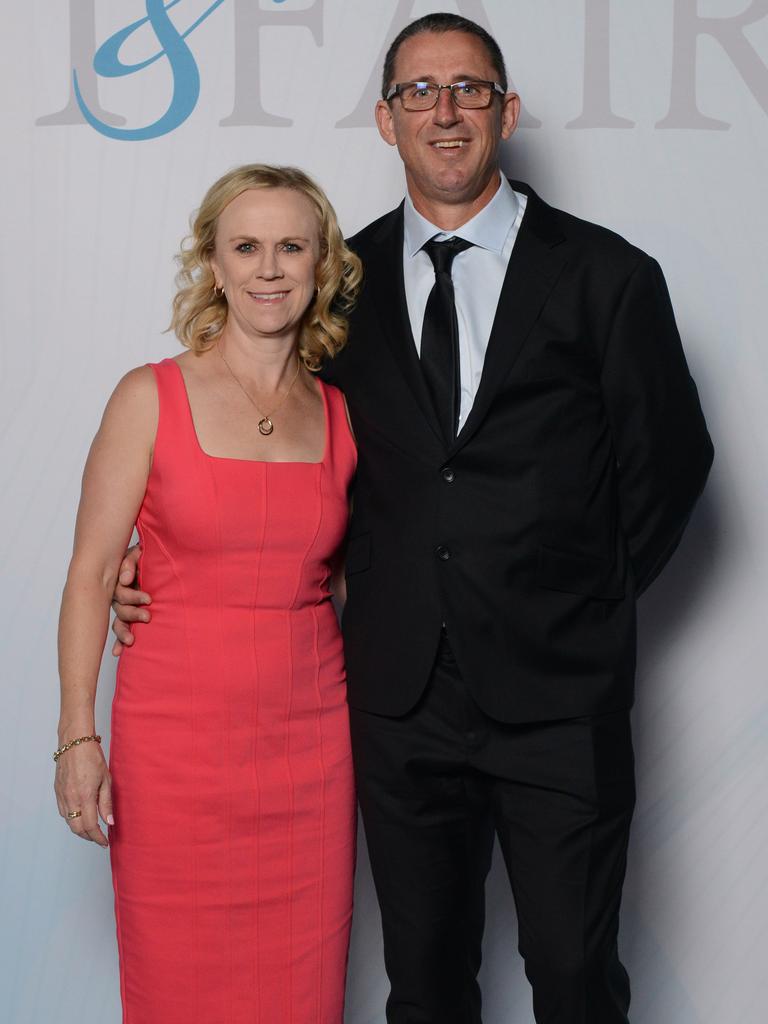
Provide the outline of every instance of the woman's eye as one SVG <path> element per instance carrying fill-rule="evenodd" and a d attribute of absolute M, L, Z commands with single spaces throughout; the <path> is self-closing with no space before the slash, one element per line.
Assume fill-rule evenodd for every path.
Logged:
<path fill-rule="evenodd" d="M 283 247 L 286 252 L 293 253 L 302 251 L 302 247 L 295 243 L 286 242 L 288 243 L 284 243 Z"/>
<path fill-rule="evenodd" d="M 252 243 L 244 242 L 237 245 L 236 251 L 246 254 L 248 254 L 254 251 L 254 247 Z"/>

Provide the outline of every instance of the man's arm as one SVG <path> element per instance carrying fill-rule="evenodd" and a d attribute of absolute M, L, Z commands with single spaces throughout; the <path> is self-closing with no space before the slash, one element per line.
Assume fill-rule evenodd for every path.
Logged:
<path fill-rule="evenodd" d="M 644 591 L 660 572 L 676 548 L 706 480 L 713 458 L 713 446 L 707 430 L 694 383 L 689 373 L 664 277 L 657 262 L 644 255 L 628 280 L 617 307 L 603 359 L 602 387 L 611 427 L 618 465 L 620 520 L 627 540 L 638 593 Z"/>

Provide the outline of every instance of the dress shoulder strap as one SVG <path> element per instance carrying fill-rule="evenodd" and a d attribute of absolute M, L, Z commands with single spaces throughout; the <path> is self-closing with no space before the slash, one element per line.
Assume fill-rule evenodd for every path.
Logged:
<path fill-rule="evenodd" d="M 353 471 L 357 461 L 357 449 L 349 422 L 345 401 L 342 393 L 336 386 L 328 384 L 320 380 L 320 385 L 324 392 L 328 413 L 328 427 L 327 448 L 325 460 L 332 464 L 344 466 Z"/>
<path fill-rule="evenodd" d="M 194 449 L 198 446 L 186 389 L 181 370 L 175 360 L 167 358 L 160 362 L 148 364 L 154 373 L 158 391 L 159 409 L 158 425 L 154 453 L 154 460 L 168 452 L 177 458 L 180 451 L 187 449 L 191 442 Z"/>

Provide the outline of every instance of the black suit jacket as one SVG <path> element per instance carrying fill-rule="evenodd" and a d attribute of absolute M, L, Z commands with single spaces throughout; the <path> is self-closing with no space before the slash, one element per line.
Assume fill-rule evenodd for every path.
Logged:
<path fill-rule="evenodd" d="M 349 243 L 364 261 L 365 281 L 352 321 L 349 345 L 324 371 L 345 392 L 360 452 L 347 557 L 348 599 L 343 620 L 350 704 L 388 717 L 404 714 L 417 703 L 429 676 L 444 621 L 460 669 L 481 708 L 499 721 L 516 722 L 570 717 L 627 707 L 632 701 L 635 660 L 635 600 L 661 570 L 677 544 L 708 473 L 714 452 L 688 370 L 663 276 L 655 261 L 614 233 L 547 206 L 526 184 L 511 182 L 528 196 L 528 205 L 503 284 L 477 396 L 466 423 L 450 448 L 443 442 L 424 383 L 408 319 L 403 280 L 403 205 L 362 230 Z"/>

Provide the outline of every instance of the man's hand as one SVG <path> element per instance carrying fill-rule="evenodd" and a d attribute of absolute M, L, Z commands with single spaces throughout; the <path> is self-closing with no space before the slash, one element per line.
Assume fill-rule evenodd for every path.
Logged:
<path fill-rule="evenodd" d="M 141 552 L 138 545 L 133 545 L 126 553 L 121 563 L 112 603 L 112 608 L 116 616 L 111 626 L 116 638 L 112 650 L 113 656 L 119 656 L 125 646 L 131 646 L 134 642 L 134 637 L 129 627 L 132 622 L 149 622 L 152 616 L 145 606 L 151 603 L 150 595 L 137 589 L 135 584 L 138 564 Z"/>

